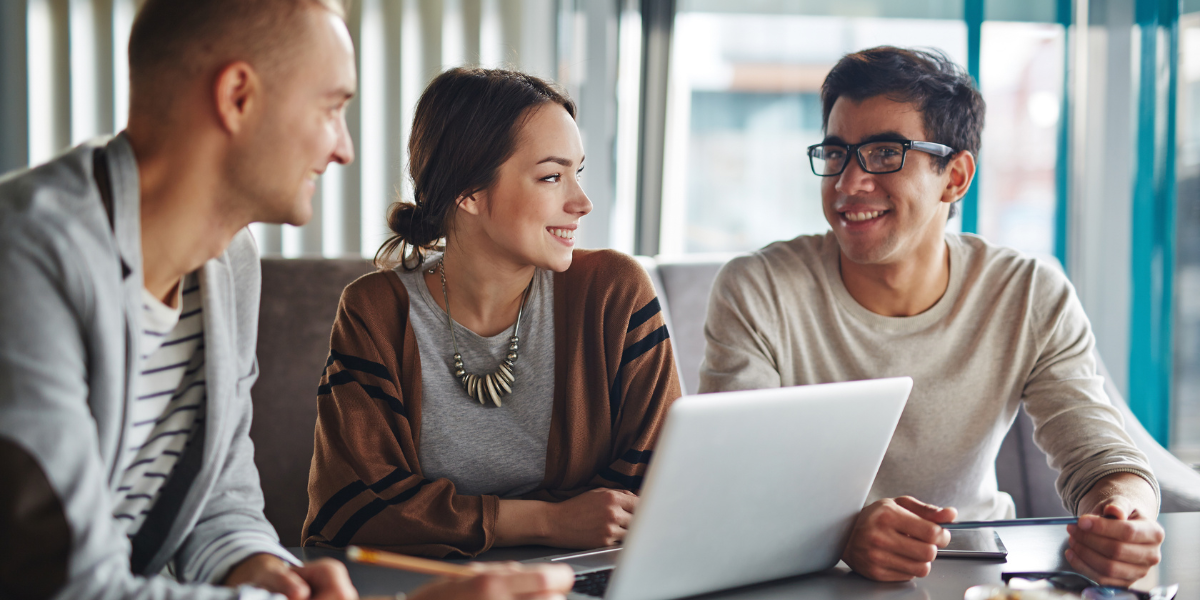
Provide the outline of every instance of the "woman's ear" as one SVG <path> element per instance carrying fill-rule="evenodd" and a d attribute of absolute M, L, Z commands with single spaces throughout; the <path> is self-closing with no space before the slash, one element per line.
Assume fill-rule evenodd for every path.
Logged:
<path fill-rule="evenodd" d="M 478 216 L 484 213 L 486 200 L 486 191 L 476 191 L 476 192 L 459 196 L 455 201 L 458 210 L 474 216 Z"/>

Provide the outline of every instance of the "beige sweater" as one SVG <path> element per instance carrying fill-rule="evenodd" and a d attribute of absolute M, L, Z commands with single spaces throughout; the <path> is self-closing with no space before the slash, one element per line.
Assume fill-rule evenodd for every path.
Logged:
<path fill-rule="evenodd" d="M 970 235 L 946 234 L 952 272 L 945 295 L 925 313 L 910 317 L 886 317 L 868 311 L 853 299 L 840 278 L 837 242 L 832 233 L 776 243 L 726 264 L 713 287 L 706 326 L 707 350 L 701 370 L 700 392 L 752 389 L 901 376 L 912 376 L 915 385 L 867 501 L 907 494 L 940 505 L 957 507 L 962 520 L 1013 517 L 1013 499 L 997 489 L 995 457 L 1022 401 L 1035 423 L 1034 439 L 1060 473 L 1056 485 L 1066 508 L 1074 513 L 1080 499 L 1099 478 L 1115 472 L 1135 472 L 1157 486 L 1146 459 L 1123 430 L 1122 418 L 1104 393 L 1093 356 L 1094 339 L 1087 318 L 1068 280 L 1054 267 Z"/>

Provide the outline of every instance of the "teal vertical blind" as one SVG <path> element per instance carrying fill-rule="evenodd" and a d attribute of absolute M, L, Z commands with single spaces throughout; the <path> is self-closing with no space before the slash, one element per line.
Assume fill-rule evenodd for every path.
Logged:
<path fill-rule="evenodd" d="M 1175 244 L 1175 126 L 1180 0 L 1136 0 L 1136 21 L 1139 28 L 1139 48 L 1136 150 L 1132 218 L 1132 281 L 1129 389 L 1130 408 L 1150 433 L 1165 447 L 1169 441 L 1170 390 L 1172 359 L 1172 308 Z"/>
<path fill-rule="evenodd" d="M 967 40 L 968 72 L 978 85 L 980 81 L 980 57 L 981 51 L 982 29 L 985 13 L 985 0 L 964 0 L 963 16 L 967 27 Z M 961 201 L 962 231 L 975 234 L 978 230 L 979 206 L 979 170 L 977 164 L 976 173 L 976 178 Z"/>
<path fill-rule="evenodd" d="M 1067 253 L 1068 245 L 1069 201 L 1071 166 L 1070 154 L 1071 114 L 1071 50 L 1073 43 L 1073 35 L 1072 22 L 1074 18 L 1073 0 L 1056 0 L 1056 20 L 1064 28 L 1063 79 L 1060 115 L 1058 126 L 1056 176 L 1056 193 L 1054 231 L 1054 253 L 1065 272 L 1070 273 Z"/>

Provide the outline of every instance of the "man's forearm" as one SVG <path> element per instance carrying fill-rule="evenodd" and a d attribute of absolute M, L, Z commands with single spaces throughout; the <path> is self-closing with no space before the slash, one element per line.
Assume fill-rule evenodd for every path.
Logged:
<path fill-rule="evenodd" d="M 1101 479 L 1083 496 L 1078 505 L 1078 514 L 1102 514 L 1105 505 L 1110 504 L 1120 499 L 1123 506 L 1130 508 L 1129 518 L 1142 518 L 1156 521 L 1158 514 L 1158 500 L 1153 486 L 1141 476 L 1127 472 L 1109 474 Z"/>

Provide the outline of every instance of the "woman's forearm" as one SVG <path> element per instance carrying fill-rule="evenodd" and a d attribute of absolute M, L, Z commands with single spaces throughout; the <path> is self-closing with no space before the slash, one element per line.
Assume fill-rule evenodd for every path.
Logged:
<path fill-rule="evenodd" d="M 496 538 L 494 546 L 512 546 L 536 544 L 548 545 L 549 539 L 550 520 L 548 514 L 554 506 L 552 503 L 534 500 L 500 499 L 495 534 Z"/>

